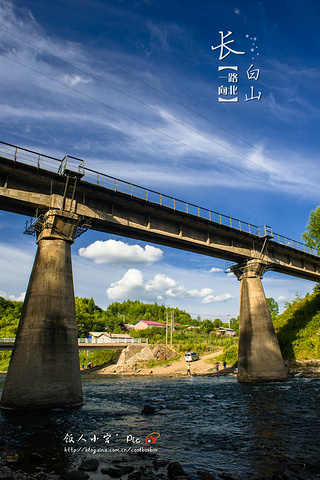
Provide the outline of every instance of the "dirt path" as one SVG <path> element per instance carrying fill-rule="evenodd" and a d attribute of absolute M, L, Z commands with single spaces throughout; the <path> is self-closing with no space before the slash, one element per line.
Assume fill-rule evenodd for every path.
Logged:
<path fill-rule="evenodd" d="M 137 368 L 136 375 L 150 375 L 152 371 L 152 375 L 167 376 L 183 376 L 187 375 L 188 362 L 184 361 L 184 356 L 182 356 L 180 360 L 174 361 L 168 361 L 168 365 L 156 366 L 151 368 L 143 367 Z M 208 359 L 214 358 L 218 356 L 222 353 L 222 349 L 217 352 L 203 355 L 201 355 L 199 360 L 190 363 L 190 368 L 191 374 L 201 375 L 206 374 L 222 373 L 223 369 L 223 365 L 219 362 L 219 373 L 217 371 L 214 363 L 207 363 Z M 95 372 L 101 374 L 134 375 L 134 366 L 131 364 L 125 364 L 123 365 L 112 365 Z M 233 371 L 229 365 L 227 365 L 227 372 Z"/>

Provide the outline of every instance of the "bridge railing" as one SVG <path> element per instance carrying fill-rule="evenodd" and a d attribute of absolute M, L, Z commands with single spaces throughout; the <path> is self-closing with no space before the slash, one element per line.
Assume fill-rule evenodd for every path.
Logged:
<path fill-rule="evenodd" d="M 305 253 L 311 253 L 318 256 L 318 252 L 313 248 L 311 248 L 301 242 L 296 241 L 286 237 L 279 234 L 273 233 L 273 241 L 281 245 L 289 246 L 290 247 Z"/>
<path fill-rule="evenodd" d="M 270 228 L 266 226 L 257 226 L 222 214 L 209 209 L 192 204 L 169 196 L 116 178 L 87 168 L 85 168 L 85 180 L 98 186 L 107 188 L 116 192 L 120 192 L 131 196 L 137 198 L 184 213 L 206 219 L 213 222 L 261 237 L 266 235 Z"/>
<path fill-rule="evenodd" d="M 104 187 L 114 191 L 119 192 L 162 206 L 190 215 L 205 219 L 223 226 L 231 228 L 260 237 L 269 236 L 276 243 L 296 249 L 302 252 L 318 255 L 316 250 L 307 246 L 301 242 L 293 240 L 287 237 L 272 232 L 271 228 L 265 225 L 261 226 L 257 226 L 187 202 L 159 193 L 96 171 L 83 167 L 83 160 L 73 157 L 68 156 L 61 160 L 3 142 L 0 142 L 0 156 L 16 161 L 41 168 L 56 173 L 61 172 L 61 164 L 67 157 L 69 166 L 76 171 L 79 167 L 84 173 L 84 180 L 97 186 Z"/>
<path fill-rule="evenodd" d="M 61 163 L 61 161 L 53 157 L 48 156 L 29 150 L 9 144 L 3 143 L 5 142 L 0 142 L 0 155 L 6 158 L 10 159 L 14 162 L 20 162 L 29 165 L 34 166 L 57 173 L 58 170 Z"/>
<path fill-rule="evenodd" d="M 107 175 L 87 168 L 85 168 L 85 180 L 96 185 L 110 189 L 116 192 L 120 192 L 134 197 L 184 213 L 202 218 L 218 224 L 260 237 L 269 236 L 275 242 L 281 245 L 288 246 L 303 252 L 318 255 L 317 251 L 298 241 L 289 238 L 279 234 L 273 233 L 271 227 L 264 225 L 260 226 L 254 225 L 214 211 L 165 195 Z"/>
<path fill-rule="evenodd" d="M 78 344 L 99 345 L 120 344 L 133 344 L 131 343 L 140 344 L 148 344 L 148 338 L 123 338 L 125 339 L 119 338 L 110 338 L 106 339 L 106 338 L 101 339 L 101 341 L 94 341 L 93 342 L 91 338 L 78 338 Z"/>
<path fill-rule="evenodd" d="M 148 344 L 148 338 L 137 338 L 139 339 L 131 338 L 127 338 L 123 339 L 119 338 L 110 338 L 110 339 L 98 342 L 92 342 L 91 339 L 87 338 L 78 338 L 78 344 L 92 344 L 96 345 L 107 344 L 128 344 L 132 343 L 141 344 Z M 0 343 L 4 343 L 13 344 L 15 341 L 15 337 L 0 337 Z"/>

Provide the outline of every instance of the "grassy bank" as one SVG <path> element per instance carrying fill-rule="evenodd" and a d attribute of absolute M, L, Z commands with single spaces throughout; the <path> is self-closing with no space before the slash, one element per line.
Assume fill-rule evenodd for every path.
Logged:
<path fill-rule="evenodd" d="M 115 362 L 116 358 L 116 352 L 114 351 L 103 351 L 99 350 L 97 351 L 89 351 L 88 353 L 84 352 L 83 351 L 79 353 L 80 366 L 82 369 L 82 366 L 87 367 L 88 362 L 92 362 L 94 366 L 97 366 L 102 367 L 114 362 Z"/>
<path fill-rule="evenodd" d="M 278 315 L 274 322 L 275 329 L 277 334 L 282 354 L 285 360 L 315 360 L 320 359 L 320 290 L 317 284 L 312 294 L 308 294 L 302 299 L 297 295 L 293 301 L 287 304 L 287 308 L 284 313 Z"/>

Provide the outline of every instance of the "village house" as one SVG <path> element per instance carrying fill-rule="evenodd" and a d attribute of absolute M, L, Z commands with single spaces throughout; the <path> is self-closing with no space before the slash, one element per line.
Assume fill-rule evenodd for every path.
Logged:
<path fill-rule="evenodd" d="M 89 332 L 89 334 L 87 338 L 88 339 L 88 343 L 100 343 L 98 344 L 105 343 L 127 342 L 129 343 L 134 341 L 133 337 L 132 337 L 128 334 L 109 333 L 105 332 Z"/>
<path fill-rule="evenodd" d="M 234 330 L 230 328 L 221 327 L 214 331 L 214 333 L 218 336 L 235 336 L 235 330 Z"/>
<path fill-rule="evenodd" d="M 134 324 L 134 330 L 142 330 L 155 327 L 165 329 L 165 327 L 162 323 L 154 321 L 141 320 Z"/>

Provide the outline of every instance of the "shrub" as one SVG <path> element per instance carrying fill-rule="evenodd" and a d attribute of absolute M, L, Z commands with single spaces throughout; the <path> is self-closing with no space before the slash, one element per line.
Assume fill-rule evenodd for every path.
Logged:
<path fill-rule="evenodd" d="M 88 355 L 84 352 L 80 352 L 79 356 L 80 364 L 81 366 L 83 362 L 86 368 L 88 362 L 91 362 L 95 365 L 100 366 L 104 366 L 115 361 L 116 357 L 116 352 L 114 351 L 91 351 Z"/>
<path fill-rule="evenodd" d="M 230 346 L 226 346 L 223 351 L 223 353 L 216 358 L 215 361 L 218 360 L 223 362 L 224 361 L 228 364 L 234 366 L 237 364 L 238 360 L 238 343 L 234 343 L 234 344 Z"/>

